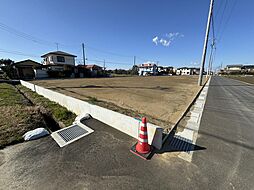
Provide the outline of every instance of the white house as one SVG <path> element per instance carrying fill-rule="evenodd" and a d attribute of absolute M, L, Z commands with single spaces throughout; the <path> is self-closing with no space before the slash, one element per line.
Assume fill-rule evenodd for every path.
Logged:
<path fill-rule="evenodd" d="M 65 52 L 59 51 L 53 51 L 55 52 L 50 52 L 41 56 L 43 59 L 43 65 L 48 65 L 51 70 L 60 71 L 69 70 L 70 68 L 75 66 L 75 58 L 76 56 Z"/>
<path fill-rule="evenodd" d="M 239 65 L 227 65 L 225 69 L 226 73 L 230 74 L 235 73 L 239 73 L 239 75 L 242 70 L 243 66 L 242 64 L 237 64 Z"/>
<path fill-rule="evenodd" d="M 139 76 L 156 75 L 157 75 L 158 71 L 158 68 L 156 64 L 152 63 L 142 63 L 144 64 L 140 64 L 138 67 L 138 70 Z"/>
<path fill-rule="evenodd" d="M 176 75 L 195 75 L 199 74 L 200 69 L 198 68 L 194 68 L 184 67 L 180 67 L 182 68 L 177 68 Z"/>

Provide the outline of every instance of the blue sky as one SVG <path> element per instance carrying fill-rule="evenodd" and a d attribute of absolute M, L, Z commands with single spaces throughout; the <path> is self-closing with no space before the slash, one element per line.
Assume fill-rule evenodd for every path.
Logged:
<path fill-rule="evenodd" d="M 91 60 L 105 60 L 107 68 L 130 68 L 133 63 L 133 56 L 137 56 L 137 63 L 142 63 L 146 61 L 159 61 L 159 65 L 186 66 L 198 66 L 201 60 L 202 51 L 206 24 L 210 0 L 53 0 L 0 0 L 0 58 L 10 58 L 16 61 L 30 58 L 41 62 L 40 55 L 57 49 L 55 43 L 59 43 L 59 49 L 77 55 L 77 61 L 82 58 L 81 43 L 84 42 L 89 63 L 95 63 L 102 66 L 102 62 L 95 62 Z M 253 21 L 254 15 L 253 8 L 254 4 L 253 0 L 215 0 L 214 12 L 215 30 L 217 45 L 215 64 L 214 69 L 222 63 L 223 65 L 236 63 L 253 64 L 254 25 Z M 17 55 L 17 53 L 31 55 Z M 32 36 L 37 39 L 31 40 Z M 26 33 L 23 35 L 19 32 Z"/>

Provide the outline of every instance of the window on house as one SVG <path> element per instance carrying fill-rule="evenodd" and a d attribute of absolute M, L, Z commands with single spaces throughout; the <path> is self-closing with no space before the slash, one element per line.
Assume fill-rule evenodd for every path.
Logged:
<path fill-rule="evenodd" d="M 57 56 L 57 62 L 65 62 L 65 58 L 62 56 Z"/>

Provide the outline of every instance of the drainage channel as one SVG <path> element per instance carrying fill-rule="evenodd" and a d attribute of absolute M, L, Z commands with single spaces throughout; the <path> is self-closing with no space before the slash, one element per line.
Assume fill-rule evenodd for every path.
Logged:
<path fill-rule="evenodd" d="M 61 129 L 59 124 L 58 123 L 52 116 L 49 111 L 48 112 L 45 108 L 39 107 L 39 113 L 42 117 L 44 122 L 45 122 L 46 129 L 51 133 L 60 129 Z M 20 95 L 21 94 L 26 102 L 25 101 L 25 105 L 30 106 L 36 106 L 36 104 L 24 93 L 17 87 L 15 86 L 17 85 L 13 85 L 13 86 L 17 91 Z"/>
<path fill-rule="evenodd" d="M 47 130 L 50 131 L 52 137 L 60 147 L 63 147 L 81 138 L 94 132 L 95 131 L 83 124 L 79 121 L 74 121 L 76 122 L 72 125 L 64 128 L 61 128 L 58 122 L 54 119 L 49 111 L 43 107 L 39 106 L 39 113 L 42 117 L 45 124 Z M 17 87 L 14 84 L 14 86 L 18 92 L 22 95 L 28 106 L 36 106 L 36 103 L 32 100 L 24 93 Z"/>

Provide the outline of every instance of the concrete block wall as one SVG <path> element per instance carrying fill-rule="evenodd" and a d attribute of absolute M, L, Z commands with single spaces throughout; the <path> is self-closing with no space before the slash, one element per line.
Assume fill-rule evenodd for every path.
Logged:
<path fill-rule="evenodd" d="M 78 115 L 88 113 L 94 118 L 99 120 L 104 123 L 122 132 L 127 134 L 132 137 L 138 139 L 138 130 L 140 125 L 140 121 L 136 120 L 136 119 L 114 111 L 101 107 L 97 106 L 81 100 L 47 89 L 22 80 L 20 80 L 21 84 L 26 87 L 39 94 L 53 101 L 58 103 Z M 148 123 L 147 127 L 148 129 L 148 144 L 152 145 L 158 149 L 161 149 L 162 143 L 162 134 L 163 130 L 161 127 Z"/>

